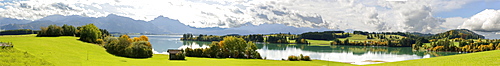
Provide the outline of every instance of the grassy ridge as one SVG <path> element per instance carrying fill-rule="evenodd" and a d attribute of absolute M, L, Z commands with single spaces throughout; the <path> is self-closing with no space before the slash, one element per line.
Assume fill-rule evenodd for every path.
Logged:
<path fill-rule="evenodd" d="M 0 36 L 0 41 L 6 41 L 11 42 L 16 46 L 14 47 L 22 51 L 25 51 L 37 57 L 47 61 L 57 66 L 112 66 L 135 65 L 146 66 L 163 66 L 167 65 L 182 66 L 209 66 L 213 65 L 222 66 L 258 66 L 262 65 L 269 66 L 321 66 L 325 65 L 332 66 L 338 66 L 353 65 L 351 64 L 343 63 L 317 60 L 309 61 L 287 61 L 271 60 L 249 59 L 223 59 L 205 58 L 187 57 L 185 61 L 174 61 L 168 60 L 168 55 L 164 55 L 156 54 L 151 58 L 143 59 L 138 59 L 119 57 L 110 54 L 105 51 L 105 49 L 100 46 L 79 41 L 77 37 L 70 37 L 66 36 L 60 37 L 33 37 L 36 35 L 25 35 L 21 36 Z M 26 60 L 31 60 L 37 58 L 32 58 L 30 59 L 23 59 Z M 40 65 L 38 64 L 27 64 L 30 65 Z"/>
<path fill-rule="evenodd" d="M 353 41 L 362 41 L 360 42 L 365 41 L 378 41 L 382 40 L 377 38 L 371 39 L 367 39 L 367 35 L 353 34 L 351 34 L 350 37 L 344 38 L 337 38 L 341 41 L 343 41 L 347 39 L 352 42 Z M 319 45 L 324 44 L 330 44 L 330 42 L 334 41 L 332 40 L 314 40 L 308 39 L 306 40 L 312 44 L 321 44 Z M 389 37 L 391 36 L 398 37 L 402 37 L 404 36 L 396 35 L 385 35 L 385 37 Z M 341 35 L 340 33 L 335 33 L 338 35 L 340 34 Z"/>
<path fill-rule="evenodd" d="M 0 48 L 0 66 L 14 66 L 31 65 L 46 65 L 48 66 L 53 65 L 53 64 L 32 55 L 27 52 L 20 51 L 16 49 L 12 48 Z"/>
<path fill-rule="evenodd" d="M 374 66 L 496 66 L 500 65 L 500 50 L 494 50 L 492 51 L 487 51 L 474 53 L 462 54 L 457 55 L 445 56 L 429 58 L 412 60 L 402 61 L 396 62 L 392 62 L 377 64 L 371 64 Z"/>
<path fill-rule="evenodd" d="M 19 65 L 41 65 L 38 63 L 47 63 L 48 65 L 53 64 L 59 66 L 81 66 L 79 65 L 88 66 L 121 66 L 125 65 L 156 66 L 163 66 L 167 65 L 182 66 L 209 66 L 213 65 L 222 66 L 292 66 L 338 66 L 353 65 L 350 64 L 335 62 L 317 60 L 309 61 L 288 61 L 270 60 L 248 59 L 223 59 L 205 58 L 187 57 L 185 61 L 174 61 L 168 60 L 168 55 L 163 55 L 155 54 L 152 58 L 142 59 L 138 59 L 119 57 L 110 54 L 104 51 L 105 49 L 97 45 L 82 42 L 77 40 L 77 37 L 32 37 L 35 35 L 23 35 L 21 36 L 0 36 L 0 41 L 14 42 L 12 43 L 16 46 L 13 47 L 19 51 L 0 52 L 0 56 L 1 55 L 19 56 L 12 58 L 0 58 L 0 65 L 12 65 L 10 64 Z M 456 66 L 456 65 L 463 66 L 489 66 L 500 65 L 500 50 L 493 51 L 489 51 L 474 53 L 445 56 L 421 59 L 393 62 L 384 63 L 378 64 L 370 64 L 377 66 L 441 66 L 445 65 Z M 21 60 L 18 62 L 1 62 L 1 61 L 6 60 L 10 61 L 15 60 Z M 32 64 L 25 64 L 25 62 L 35 62 Z M 24 56 L 31 56 L 27 58 L 21 58 Z M 24 53 L 28 51 L 28 54 Z"/>

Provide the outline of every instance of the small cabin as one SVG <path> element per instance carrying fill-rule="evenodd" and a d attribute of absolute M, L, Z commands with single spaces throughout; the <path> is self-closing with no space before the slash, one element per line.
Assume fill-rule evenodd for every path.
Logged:
<path fill-rule="evenodd" d="M 169 59 L 172 60 L 181 60 L 183 59 L 178 59 L 178 57 L 176 57 L 176 54 L 182 51 L 182 50 L 173 49 L 170 49 L 166 51 L 169 53 Z"/>

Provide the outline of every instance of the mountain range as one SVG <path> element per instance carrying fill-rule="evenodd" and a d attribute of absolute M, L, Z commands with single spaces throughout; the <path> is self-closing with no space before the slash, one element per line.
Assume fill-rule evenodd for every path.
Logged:
<path fill-rule="evenodd" d="M 220 28 L 216 27 L 202 28 L 198 28 L 186 25 L 177 20 L 162 16 L 159 16 L 153 20 L 149 21 L 135 20 L 131 18 L 121 16 L 112 14 L 105 17 L 86 17 L 74 15 L 67 16 L 57 15 L 53 15 L 49 16 L 36 20 L 32 21 L 28 20 L 22 20 L 6 18 L 0 18 L 0 29 L 6 30 L 25 29 L 40 30 L 40 27 L 45 27 L 49 25 L 53 25 L 53 24 L 61 26 L 65 24 L 76 26 L 86 25 L 92 23 L 101 29 L 105 29 L 111 32 L 128 33 L 142 33 L 163 34 L 184 34 L 184 33 L 203 34 L 222 35 L 229 34 L 257 34 L 280 33 L 291 33 L 296 34 L 313 31 L 327 31 L 332 29 L 320 28 L 294 27 L 281 24 L 266 24 L 256 25 L 248 24 L 245 26 L 230 28 Z"/>

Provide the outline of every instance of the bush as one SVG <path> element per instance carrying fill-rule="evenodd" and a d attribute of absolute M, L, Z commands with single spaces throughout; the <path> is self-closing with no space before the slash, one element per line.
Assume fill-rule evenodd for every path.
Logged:
<path fill-rule="evenodd" d="M 184 54 L 181 52 L 176 54 L 177 58 L 177 59 L 181 60 L 185 60 L 185 54 Z"/>
<path fill-rule="evenodd" d="M 306 61 L 311 61 L 310 57 L 308 56 L 304 56 L 303 60 Z"/>
<path fill-rule="evenodd" d="M 185 55 L 182 51 L 174 55 L 177 57 L 169 59 L 172 60 L 185 60 Z"/>
<path fill-rule="evenodd" d="M 288 60 L 291 61 L 311 61 L 310 57 L 308 56 L 303 56 L 301 53 L 298 57 L 296 56 L 290 55 L 292 56 L 288 56 Z"/>
<path fill-rule="evenodd" d="M 103 44 L 104 42 L 104 40 L 102 39 L 97 39 L 96 42 L 96 44 Z"/>
<path fill-rule="evenodd" d="M 289 56 L 288 59 L 290 61 L 298 61 L 298 57 L 294 56 Z"/>

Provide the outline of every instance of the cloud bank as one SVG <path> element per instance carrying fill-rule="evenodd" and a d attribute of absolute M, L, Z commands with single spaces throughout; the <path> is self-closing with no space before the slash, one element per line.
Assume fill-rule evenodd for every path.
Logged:
<path fill-rule="evenodd" d="M 500 31 L 500 10 L 497 10 L 487 9 L 473 16 L 469 19 L 464 22 L 459 28 L 462 28 L 469 29 L 477 31 L 492 32 Z"/>
<path fill-rule="evenodd" d="M 30 0 L 28 1 L 9 1 L 1 2 L 2 8 L 0 8 L 0 17 L 21 19 L 36 20 L 51 15 L 78 15 L 92 17 L 104 17 L 109 14 L 114 14 L 132 18 L 138 20 L 142 20 L 149 21 L 161 15 L 178 20 L 185 24 L 196 27 L 219 27 L 226 28 L 239 27 L 243 25 L 250 24 L 258 25 L 263 24 L 281 24 L 298 27 L 305 27 L 338 29 L 342 30 L 349 29 L 368 31 L 394 31 L 427 32 L 436 33 L 444 30 L 457 28 L 455 22 L 461 21 L 452 21 L 456 18 L 439 18 L 431 16 L 433 13 L 444 12 L 459 8 L 463 5 L 476 0 L 462 0 L 458 1 L 454 0 L 368 0 L 73 0 L 69 1 L 65 0 Z M 484 30 L 494 30 L 492 29 L 483 29 Z M 468 27 L 466 24 L 462 27 Z M 470 29 L 478 29 L 477 27 L 473 28 Z M 495 26 L 493 25 L 485 25 L 488 26 Z"/>

